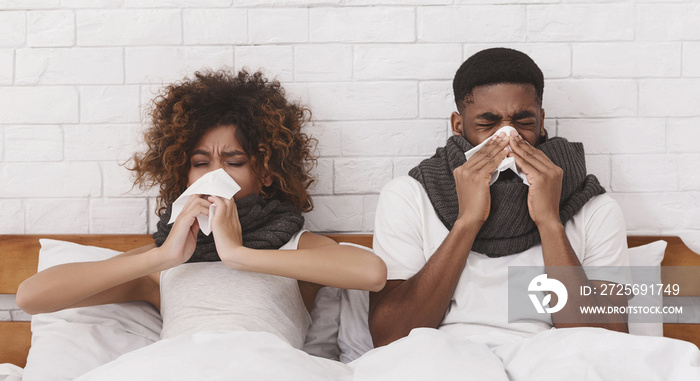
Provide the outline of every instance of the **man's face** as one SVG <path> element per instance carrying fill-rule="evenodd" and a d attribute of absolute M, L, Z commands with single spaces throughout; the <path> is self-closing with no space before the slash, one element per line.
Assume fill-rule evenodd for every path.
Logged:
<path fill-rule="evenodd" d="M 546 133 L 543 126 L 544 118 L 544 110 L 537 101 L 536 91 L 533 85 L 527 84 L 497 84 L 475 87 L 472 93 L 472 102 L 467 104 L 460 113 L 454 112 L 451 118 L 453 134 L 464 136 L 474 147 L 492 135 L 500 128 L 506 126 L 513 126 L 521 136 L 534 147 Z"/>

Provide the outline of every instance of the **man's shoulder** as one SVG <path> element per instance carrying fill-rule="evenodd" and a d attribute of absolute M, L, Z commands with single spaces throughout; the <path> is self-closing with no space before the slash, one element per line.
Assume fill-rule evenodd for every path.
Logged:
<path fill-rule="evenodd" d="M 391 194 L 399 195 L 404 197 L 421 198 L 425 192 L 422 184 L 412 177 L 407 175 L 402 175 L 391 180 L 382 188 L 381 193 L 386 195 Z"/>
<path fill-rule="evenodd" d="M 602 210 L 619 210 L 620 208 L 618 202 L 607 193 L 597 195 L 593 196 L 582 208 L 581 211 L 587 214 L 591 214 L 597 211 Z"/>

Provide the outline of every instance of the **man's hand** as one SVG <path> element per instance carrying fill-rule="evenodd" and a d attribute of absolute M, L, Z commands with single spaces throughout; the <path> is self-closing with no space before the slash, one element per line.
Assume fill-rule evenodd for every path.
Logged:
<path fill-rule="evenodd" d="M 490 183 L 491 175 L 502 161 L 508 154 L 508 138 L 505 133 L 501 133 L 493 138 L 464 164 L 453 171 L 453 175 L 455 179 L 459 208 L 458 220 L 465 218 L 470 222 L 477 223 L 481 226 L 487 220 L 490 210 Z"/>
<path fill-rule="evenodd" d="M 525 174 L 530 185 L 528 195 L 528 207 L 530 216 L 538 227 L 552 223 L 561 224 L 559 213 L 563 174 L 563 170 L 552 162 L 543 152 L 532 146 L 515 132 L 511 132 L 510 145 L 512 151 L 507 156 L 515 158 L 516 164 Z"/>

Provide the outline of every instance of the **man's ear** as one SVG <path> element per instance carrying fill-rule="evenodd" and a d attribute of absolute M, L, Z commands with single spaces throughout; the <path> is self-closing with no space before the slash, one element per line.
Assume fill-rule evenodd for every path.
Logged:
<path fill-rule="evenodd" d="M 463 130 L 464 128 L 462 115 L 455 111 L 451 115 L 450 119 L 451 127 L 453 135 L 456 135 L 463 136 Z"/>
<path fill-rule="evenodd" d="M 540 124 L 541 122 L 540 131 L 540 137 L 544 137 L 546 133 L 544 126 L 545 116 L 545 111 L 542 107 L 541 109 L 541 117 Z"/>

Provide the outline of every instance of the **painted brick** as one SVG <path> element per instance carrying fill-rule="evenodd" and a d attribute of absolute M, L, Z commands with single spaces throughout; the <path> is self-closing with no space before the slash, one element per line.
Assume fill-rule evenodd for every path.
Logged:
<path fill-rule="evenodd" d="M 354 78 L 361 80 L 419 79 L 451 79 L 456 69 L 461 63 L 461 45 L 455 44 L 427 44 L 405 45 L 356 45 L 354 52 Z"/>
<path fill-rule="evenodd" d="M 25 43 L 27 30 L 26 25 L 26 12 L 16 11 L 2 11 L 0 14 L 0 36 L 3 36 L 0 40 L 0 46 L 14 47 L 23 45 Z"/>
<path fill-rule="evenodd" d="M 85 10 L 77 11 L 77 44 L 83 46 L 165 45 L 181 44 L 182 40 L 182 26 L 180 10 L 169 10 L 145 9 L 143 10 Z"/>
<path fill-rule="evenodd" d="M 341 133 L 342 123 L 329 122 L 306 126 L 306 134 L 318 140 L 317 149 L 318 153 L 324 157 L 337 156 L 341 156 Z"/>
<path fill-rule="evenodd" d="M 256 44 L 286 43 L 303 42 L 308 41 L 309 37 L 309 20 L 308 9 L 302 8 L 296 8 L 294 9 L 252 9 L 248 11 L 249 28 L 250 32 L 249 39 L 249 43 Z"/>
<path fill-rule="evenodd" d="M 578 4 L 552 5 L 532 5 L 527 8 L 527 38 L 531 41 L 627 41 L 634 39 L 635 33 L 634 4 Z"/>
<path fill-rule="evenodd" d="M 452 112 L 456 111 L 456 106 L 454 101 L 454 97 L 451 81 L 428 81 L 419 83 L 419 114 L 421 118 L 449 118 Z"/>
<path fill-rule="evenodd" d="M 687 42 L 683 44 L 683 55 L 682 72 L 684 77 L 700 77 L 700 42 Z"/>
<path fill-rule="evenodd" d="M 666 128 L 664 119 L 655 119 L 608 118 L 604 119 L 559 119 L 558 124 L 559 135 L 573 141 L 579 141 L 583 143 L 587 154 L 640 153 L 662 153 L 666 151 Z"/>
<path fill-rule="evenodd" d="M 405 157 L 395 158 L 393 161 L 393 171 L 392 178 L 408 175 L 409 171 L 414 167 L 418 165 L 421 161 L 433 155 L 427 155 L 423 157 Z"/>
<path fill-rule="evenodd" d="M 10 311 L 6 311 L 0 310 L 0 321 L 11 321 L 11 318 Z"/>
<path fill-rule="evenodd" d="M 107 125 L 68 125 L 64 126 L 65 141 L 65 156 L 66 160 L 78 161 L 83 160 L 114 160 L 123 161 L 131 157 L 137 149 L 138 138 L 140 138 L 140 126 L 135 124 L 111 124 Z"/>
<path fill-rule="evenodd" d="M 81 197 L 100 196 L 102 190 L 100 169 L 96 163 L 62 162 L 40 162 L 36 163 L 10 163 L 2 164 L 0 168 L 0 181 L 3 185 L 0 189 L 0 197 L 15 197 L 30 198 L 51 196 L 52 197 Z"/>
<path fill-rule="evenodd" d="M 125 0 L 61 0 L 61 8 L 77 8 L 81 9 L 100 8 L 119 8 L 123 6 Z"/>
<path fill-rule="evenodd" d="M 89 232 L 88 226 L 89 220 L 89 203 L 87 199 L 34 199 L 26 201 L 26 207 L 27 223 L 26 232 L 29 234 L 84 234 Z"/>
<path fill-rule="evenodd" d="M 481 6 L 471 6 L 453 7 L 449 6 L 423 7 L 417 9 L 417 31 L 418 41 L 425 42 L 499 42 L 504 41 L 509 42 L 526 41 L 526 14 L 524 6 L 512 5 L 493 6 L 483 5 Z"/>
<path fill-rule="evenodd" d="M 673 191 L 678 190 L 678 164 L 675 156 L 658 154 L 652 154 L 648 155 L 625 155 L 613 156 L 612 161 L 612 178 L 611 187 L 614 192 L 654 192 Z"/>
<path fill-rule="evenodd" d="M 73 46 L 75 43 L 75 17 L 73 11 L 33 11 L 27 13 L 27 45 L 31 47 L 56 47 Z"/>
<path fill-rule="evenodd" d="M 290 102 L 294 102 L 303 105 L 308 105 L 308 85 L 305 83 L 285 82 L 281 82 L 285 91 L 285 96 Z"/>
<path fill-rule="evenodd" d="M 140 90 L 138 86 L 83 86 L 79 89 L 81 102 L 80 111 L 80 121 L 84 123 L 125 122 L 140 122 L 141 109 L 140 102 Z"/>
<path fill-rule="evenodd" d="M 25 224 L 23 202 L 19 199 L 0 199 L 0 234 L 24 234 Z"/>
<path fill-rule="evenodd" d="M 698 141 L 700 141 L 700 118 L 694 118 L 692 119 L 672 119 L 668 120 L 668 133 L 667 148 L 669 152 L 684 152 L 688 153 L 693 152 L 698 152 Z"/>
<path fill-rule="evenodd" d="M 700 25 L 696 22 L 700 17 L 700 4 L 693 2 L 689 4 L 640 4 L 636 6 L 636 40 L 658 41 L 685 40 L 696 40 L 700 39 Z"/>
<path fill-rule="evenodd" d="M 350 120 L 412 118 L 418 116 L 417 91 L 417 84 L 413 82 L 394 81 L 396 82 L 364 82 L 342 83 L 313 83 L 309 85 L 309 104 L 313 105 L 315 118 L 319 120 L 337 120 L 346 121 Z"/>
<path fill-rule="evenodd" d="M 611 196 L 617 200 L 624 214 L 628 231 L 669 230 L 688 229 L 686 228 L 697 226 L 697 222 L 700 217 L 700 197 L 687 193 L 680 193 L 676 192 L 666 193 L 611 193 Z"/>
<path fill-rule="evenodd" d="M 452 0 L 344 0 L 342 5 L 349 6 L 354 6 L 367 5 L 371 6 L 382 5 L 446 5 L 452 4 Z"/>
<path fill-rule="evenodd" d="M 322 196 L 314 197 L 314 210 L 305 214 L 305 227 L 310 230 L 317 232 L 340 231 L 361 231 L 363 226 L 364 197 L 360 195 L 353 195 L 351 196 Z"/>
<path fill-rule="evenodd" d="M 32 9 L 53 8 L 57 8 L 60 4 L 60 0 L 0 0 L 0 10 L 13 9 Z"/>
<path fill-rule="evenodd" d="M 320 158 L 317 162 L 317 166 L 313 169 L 312 174 L 315 180 L 309 190 L 311 195 L 329 195 L 333 194 L 333 179 L 334 175 L 333 170 L 333 159 L 328 159 Z"/>
<path fill-rule="evenodd" d="M 639 83 L 639 111 L 641 116 L 657 116 L 661 117 L 668 116 L 682 117 L 689 116 L 700 116 L 700 103 L 697 102 L 700 97 L 700 79 L 681 78 L 677 79 L 655 79 L 641 80 Z"/>
<path fill-rule="evenodd" d="M 36 86 L 32 87 L 24 87 L 0 88 L 0 104 L 7 105 L 0 114 L 0 123 L 73 123 L 78 121 L 78 92 L 74 87 L 66 86 Z"/>
<path fill-rule="evenodd" d="M 156 197 L 158 194 L 158 187 L 154 187 L 145 190 L 133 186 L 134 180 L 133 172 L 129 170 L 119 162 L 113 161 L 100 163 L 101 169 L 103 176 L 104 192 L 104 196 L 112 198 L 137 197 L 145 198 L 146 197 Z M 129 162 L 127 167 L 134 163 Z"/>
<path fill-rule="evenodd" d="M 556 80 L 546 81 L 543 104 L 548 117 L 620 117 L 637 116 L 637 83 L 633 80 L 611 80 Z"/>
<path fill-rule="evenodd" d="M 245 10 L 205 9 L 188 9 L 183 11 L 184 44 L 233 44 L 244 43 L 248 40 L 247 23 L 247 15 Z"/>
<path fill-rule="evenodd" d="M 165 8 L 180 7 L 184 8 L 193 7 L 228 7 L 232 5 L 233 0 L 199 0 L 195 2 L 188 0 L 150 0 L 145 2 L 142 0 L 124 0 L 126 8 L 150 8 L 154 7 L 159 8 Z M 235 1 L 238 3 L 238 0 Z"/>
<path fill-rule="evenodd" d="M 570 45 L 563 43 L 532 44 L 526 43 L 509 43 L 499 44 L 500 46 L 517 50 L 526 54 L 534 60 L 543 72 L 545 79 L 566 78 L 571 75 L 571 63 L 572 55 Z M 494 47 L 494 44 L 465 44 L 464 51 L 464 57 L 465 59 L 482 50 Z"/>
<path fill-rule="evenodd" d="M 147 203 L 146 199 L 94 199 L 90 201 L 90 234 L 144 234 L 148 231 L 147 224 Z"/>
<path fill-rule="evenodd" d="M 156 206 L 156 202 L 155 198 L 148 198 L 148 209 L 147 213 L 148 219 L 148 229 L 149 229 L 148 233 L 151 234 L 157 231 L 157 224 L 159 221 L 159 216 L 155 214 Z"/>
<path fill-rule="evenodd" d="M 12 84 L 14 75 L 14 51 L 10 49 L 0 49 L 0 85 L 7 85 Z"/>
<path fill-rule="evenodd" d="M 267 7 L 308 7 L 312 6 L 335 5 L 341 5 L 342 0 L 234 0 L 234 6 L 239 7 L 252 7 L 256 6 Z"/>
<path fill-rule="evenodd" d="M 309 13 L 309 29 L 311 42 L 411 42 L 415 40 L 415 14 L 413 8 L 401 7 L 349 7 L 347 8 L 310 8 Z"/>
<path fill-rule="evenodd" d="M 434 153 L 436 147 L 443 145 L 446 139 L 443 122 L 438 120 L 431 121 L 415 120 L 405 120 L 403 121 L 385 121 L 381 122 L 369 121 L 343 123 L 342 136 L 342 152 L 344 157 L 353 156 L 406 156 L 429 155 Z"/>
<path fill-rule="evenodd" d="M 16 83 L 25 85 L 46 84 L 118 84 L 123 82 L 124 77 L 122 48 L 81 48 L 69 49 L 53 48 L 41 49 L 21 49 L 16 51 Z"/>
<path fill-rule="evenodd" d="M 334 170 L 335 174 L 334 183 L 334 190 L 336 194 L 351 194 L 378 193 L 385 184 L 391 180 L 392 176 L 392 163 L 390 158 L 359 158 L 357 159 L 336 159 L 334 162 Z"/>
<path fill-rule="evenodd" d="M 244 46 L 235 48 L 235 65 L 238 70 L 247 67 L 252 73 L 261 68 L 268 79 L 277 78 L 280 82 L 292 81 L 294 69 L 293 66 L 293 48 L 290 46 Z"/>
<path fill-rule="evenodd" d="M 126 82 L 131 84 L 138 83 L 146 83 L 161 84 L 176 81 L 194 73 L 195 71 L 207 68 L 218 69 L 223 66 L 233 66 L 233 48 L 221 46 L 213 47 L 198 46 L 194 47 L 147 47 L 125 48 Z"/>
<path fill-rule="evenodd" d="M 364 212 L 363 227 L 362 231 L 371 233 L 374 229 L 374 224 L 376 208 L 378 201 L 379 195 L 366 195 L 363 200 Z"/>
<path fill-rule="evenodd" d="M 31 315 L 30 315 L 19 309 L 18 309 L 10 311 L 10 313 L 12 321 L 31 321 Z"/>
<path fill-rule="evenodd" d="M 59 161 L 63 159 L 63 132 L 60 126 L 56 125 L 20 125 L 18 126 L 7 126 L 5 129 L 5 160 L 9 162 L 16 161 Z"/>
<path fill-rule="evenodd" d="M 629 78 L 646 77 L 676 77 L 681 75 L 681 43 L 634 43 L 607 43 L 597 44 L 593 43 L 573 44 L 573 75 L 587 78 L 594 77 Z"/>
<path fill-rule="evenodd" d="M 343 44 L 320 44 L 318 45 L 300 45 L 294 47 L 294 77 L 296 81 L 307 81 L 311 82 L 320 81 L 346 81 L 352 79 L 353 61 L 352 46 Z"/>
<path fill-rule="evenodd" d="M 9 294 L 0 294 L 0 311 L 7 311 L 12 310 L 17 308 L 17 306 L 15 300 L 15 295 Z M 8 315 L 9 317 L 9 312 Z"/>
<path fill-rule="evenodd" d="M 611 189 L 610 185 L 611 181 L 611 160 L 609 155 L 586 155 L 586 168 L 588 173 L 593 174 L 597 177 L 600 183 L 606 190 L 610 191 Z"/>
<path fill-rule="evenodd" d="M 678 168 L 679 190 L 684 191 L 700 191 L 700 154 L 684 154 L 677 157 L 678 163 Z"/>

